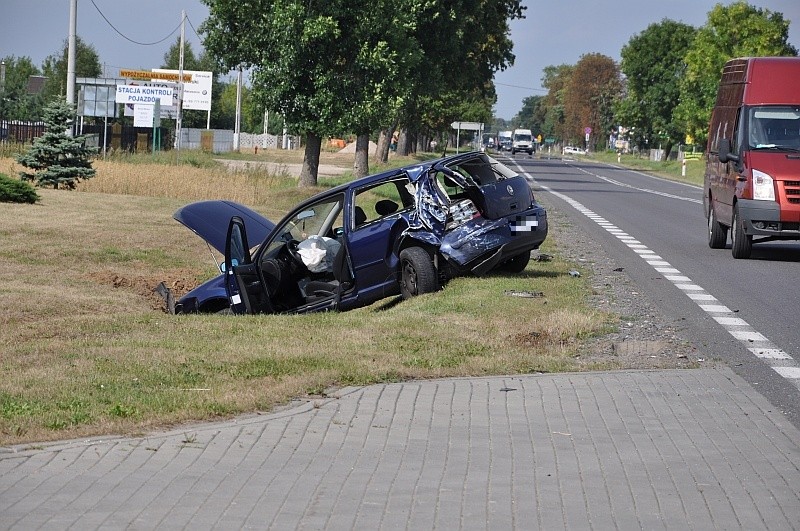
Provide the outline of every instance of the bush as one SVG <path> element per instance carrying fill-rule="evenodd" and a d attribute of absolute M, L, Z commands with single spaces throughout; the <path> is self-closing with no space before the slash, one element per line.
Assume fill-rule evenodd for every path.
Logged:
<path fill-rule="evenodd" d="M 0 173 L 0 202 L 34 203 L 40 200 L 39 196 L 32 185 L 17 179 L 12 178 L 4 174 Z"/>

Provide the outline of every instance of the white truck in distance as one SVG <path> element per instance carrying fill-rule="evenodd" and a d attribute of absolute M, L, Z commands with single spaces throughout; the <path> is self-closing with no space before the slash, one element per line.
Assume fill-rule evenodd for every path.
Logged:
<path fill-rule="evenodd" d="M 533 152 L 533 142 L 532 131 L 529 129 L 514 129 L 511 150 L 512 155 L 516 154 L 516 152 L 525 152 L 532 156 Z"/>

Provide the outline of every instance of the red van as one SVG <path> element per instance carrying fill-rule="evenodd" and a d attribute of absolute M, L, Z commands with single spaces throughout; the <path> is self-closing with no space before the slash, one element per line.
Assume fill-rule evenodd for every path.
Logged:
<path fill-rule="evenodd" d="M 704 208 L 708 224 L 708 243 L 711 248 L 725 248 L 728 233 L 731 228 L 732 254 L 734 258 L 750 258 L 753 243 L 780 240 L 800 240 L 800 57 L 752 57 L 729 60 L 724 67 L 709 130 L 704 183 Z"/>

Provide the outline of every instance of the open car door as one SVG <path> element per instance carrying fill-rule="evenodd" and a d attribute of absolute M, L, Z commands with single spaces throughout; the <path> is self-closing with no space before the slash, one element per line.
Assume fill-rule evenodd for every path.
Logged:
<path fill-rule="evenodd" d="M 253 313 L 264 312 L 268 310 L 264 305 L 269 303 L 257 270 L 251 256 L 244 220 L 238 216 L 234 216 L 230 221 L 227 233 L 224 268 L 225 276 L 225 287 L 234 313 Z"/>

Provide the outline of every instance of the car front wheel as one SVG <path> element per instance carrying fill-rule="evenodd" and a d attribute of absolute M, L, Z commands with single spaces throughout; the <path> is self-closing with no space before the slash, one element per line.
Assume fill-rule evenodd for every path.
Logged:
<path fill-rule="evenodd" d="M 401 294 L 404 299 L 408 299 L 414 296 L 436 291 L 437 287 L 437 281 L 436 272 L 429 254 L 423 249 L 419 247 L 409 247 L 401 252 L 399 256 L 401 269 Z"/>
<path fill-rule="evenodd" d="M 714 209 L 713 203 L 709 206 L 708 221 L 708 244 L 711 249 L 720 249 L 725 247 L 727 240 L 727 228 L 717 221 Z"/>
<path fill-rule="evenodd" d="M 750 257 L 752 249 L 752 236 L 745 233 L 744 222 L 740 217 L 738 203 L 734 208 L 731 232 L 732 245 L 731 249 L 733 257 L 737 259 L 746 259 Z"/>

